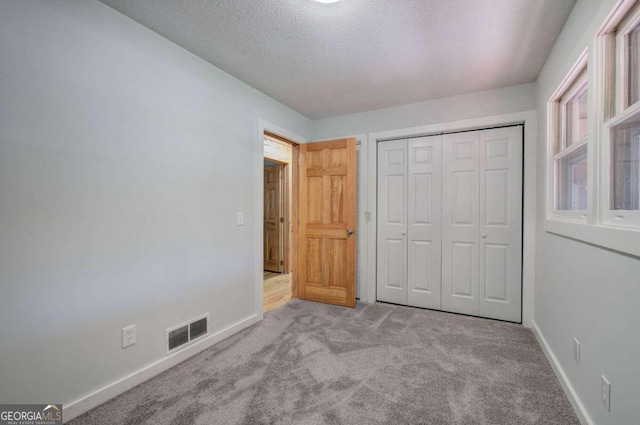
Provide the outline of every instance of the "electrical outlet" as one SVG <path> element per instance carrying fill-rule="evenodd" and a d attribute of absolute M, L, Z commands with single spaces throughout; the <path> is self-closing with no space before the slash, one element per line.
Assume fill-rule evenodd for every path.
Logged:
<path fill-rule="evenodd" d="M 608 412 L 609 410 L 610 412 L 610 402 L 611 390 L 611 386 L 607 379 L 602 374 L 601 379 L 601 399 L 602 403 Z"/>
<path fill-rule="evenodd" d="M 133 345 L 136 343 L 136 327 L 135 325 L 131 325 L 122 329 L 122 347 L 123 349 Z"/>
<path fill-rule="evenodd" d="M 573 344 L 573 354 L 574 360 L 579 366 L 580 364 L 580 342 L 575 338 L 574 337 Z"/>
<path fill-rule="evenodd" d="M 243 226 L 244 224 L 244 217 L 243 212 L 239 211 L 238 213 L 237 211 L 237 226 Z"/>

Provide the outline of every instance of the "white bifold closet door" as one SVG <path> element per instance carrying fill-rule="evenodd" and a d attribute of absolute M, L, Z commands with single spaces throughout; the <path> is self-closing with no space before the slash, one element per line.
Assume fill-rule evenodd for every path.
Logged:
<path fill-rule="evenodd" d="M 441 186 L 441 135 L 378 143 L 378 209 L 377 296 L 379 300 L 407 305 L 439 309 L 441 304 Z"/>
<path fill-rule="evenodd" d="M 377 300 L 518 322 L 521 321 L 522 186 L 522 127 L 516 126 L 378 143 L 378 195 Z"/>
<path fill-rule="evenodd" d="M 443 310 L 517 322 L 521 321 L 522 199 L 522 127 L 506 127 L 494 129 L 443 135 L 443 228 L 442 237 L 443 243 L 442 306 Z"/>

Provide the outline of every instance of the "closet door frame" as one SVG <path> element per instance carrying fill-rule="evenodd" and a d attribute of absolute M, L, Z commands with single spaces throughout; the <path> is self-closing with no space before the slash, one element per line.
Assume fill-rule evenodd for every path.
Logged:
<path fill-rule="evenodd" d="M 377 143 L 381 141 L 424 136 L 447 132 L 483 129 L 494 127 L 524 124 L 524 154 L 523 217 L 522 222 L 523 228 L 522 301 L 522 324 L 527 327 L 531 327 L 533 323 L 535 284 L 535 245 L 536 223 L 536 171 L 537 111 L 528 111 L 434 124 L 388 131 L 373 132 L 368 134 L 368 157 L 367 196 L 368 202 L 365 213 L 370 220 L 366 223 L 368 244 L 366 251 L 367 258 L 366 281 L 366 297 L 362 300 L 371 303 L 376 302 L 377 244 L 377 210 Z"/>

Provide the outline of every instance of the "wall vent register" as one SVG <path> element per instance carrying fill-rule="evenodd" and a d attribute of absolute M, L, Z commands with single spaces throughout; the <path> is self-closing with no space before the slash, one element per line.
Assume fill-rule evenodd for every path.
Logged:
<path fill-rule="evenodd" d="M 203 315 L 176 326 L 170 328 L 166 330 L 166 354 L 172 353 L 180 348 L 182 348 L 191 344 L 208 333 L 208 328 L 209 314 L 207 313 Z"/>

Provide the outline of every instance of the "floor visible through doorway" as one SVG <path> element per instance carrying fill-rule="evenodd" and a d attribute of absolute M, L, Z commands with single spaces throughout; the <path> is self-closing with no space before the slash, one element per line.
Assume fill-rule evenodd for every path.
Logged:
<path fill-rule="evenodd" d="M 282 305 L 291 300 L 292 290 L 292 277 L 291 273 L 285 274 L 264 271 L 264 311 L 265 313 L 274 309 Z"/>

